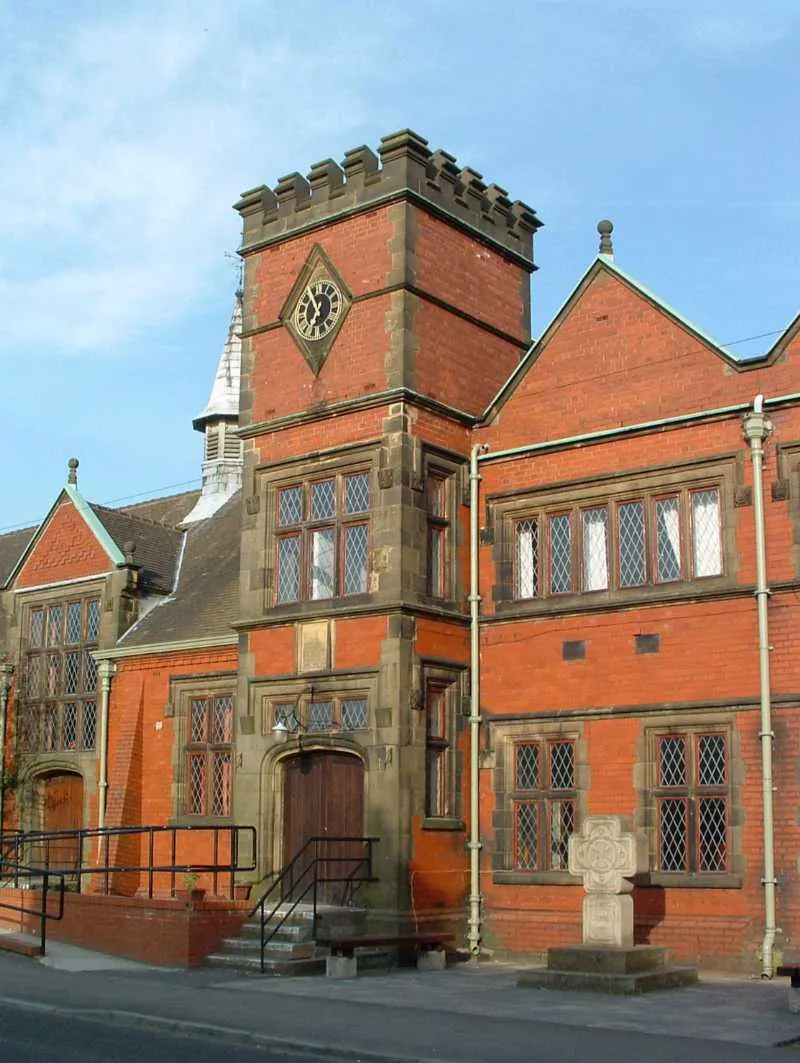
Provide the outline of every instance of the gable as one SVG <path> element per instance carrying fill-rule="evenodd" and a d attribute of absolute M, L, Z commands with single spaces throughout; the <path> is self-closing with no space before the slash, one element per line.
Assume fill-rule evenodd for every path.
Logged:
<path fill-rule="evenodd" d="M 504 447 L 559 438 L 752 401 L 754 394 L 778 395 L 792 391 L 791 376 L 797 376 L 788 359 L 770 355 L 750 363 L 739 363 L 724 350 L 612 265 L 596 261 L 540 341 L 532 349 L 489 412 L 492 436 Z"/>
<path fill-rule="evenodd" d="M 23 562 L 15 582 L 18 587 L 30 587 L 95 575 L 108 571 L 111 566 L 109 556 L 69 497 L 64 493 L 41 528 Z"/>

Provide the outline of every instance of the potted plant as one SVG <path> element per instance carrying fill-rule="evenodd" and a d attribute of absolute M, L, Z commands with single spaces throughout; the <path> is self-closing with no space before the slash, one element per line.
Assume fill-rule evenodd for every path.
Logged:
<path fill-rule="evenodd" d="M 183 880 L 184 892 L 190 903 L 193 904 L 203 900 L 207 891 L 198 885 L 199 879 L 199 875 L 194 871 L 190 869 L 184 875 Z"/>

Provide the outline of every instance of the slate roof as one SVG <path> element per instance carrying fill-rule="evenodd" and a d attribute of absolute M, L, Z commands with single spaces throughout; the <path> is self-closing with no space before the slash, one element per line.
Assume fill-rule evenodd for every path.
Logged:
<path fill-rule="evenodd" d="M 177 585 L 173 593 L 155 606 L 122 637 L 118 644 L 122 649 L 182 640 L 205 638 L 233 634 L 232 623 L 237 619 L 239 603 L 239 562 L 242 494 L 238 492 L 211 517 L 190 526 L 186 532 Z"/>
<path fill-rule="evenodd" d="M 183 520 L 193 507 L 200 495 L 200 490 L 195 490 L 148 500 L 131 505 L 108 507 L 120 512 L 129 514 L 172 527 L 176 526 Z"/>
<path fill-rule="evenodd" d="M 9 576 L 31 539 L 38 529 L 33 527 L 10 532 L 0 536 L 0 588 L 4 585 Z"/>
<path fill-rule="evenodd" d="M 174 582 L 176 563 L 180 547 L 181 533 L 176 527 L 192 508 L 200 494 L 198 489 L 118 508 L 89 504 L 92 510 L 121 551 L 126 542 L 132 541 L 136 544 L 135 560 L 142 568 L 143 591 L 168 594 Z M 33 537 L 39 529 L 34 527 L 12 531 L 0 536 L 0 587 L 3 587 Z"/>
<path fill-rule="evenodd" d="M 91 504 L 91 508 L 122 552 L 127 542 L 133 542 L 135 546 L 134 562 L 141 567 L 140 578 L 143 592 L 169 593 L 174 583 L 177 561 L 181 543 L 182 533 L 176 529 L 139 516 L 97 505 Z"/>

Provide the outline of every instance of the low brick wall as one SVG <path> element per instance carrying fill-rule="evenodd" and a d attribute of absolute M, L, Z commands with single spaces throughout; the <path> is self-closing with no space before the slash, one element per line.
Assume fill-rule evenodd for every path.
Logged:
<path fill-rule="evenodd" d="M 29 892 L 9 887 L 1 887 L 0 892 L 0 930 L 22 932 L 24 928 L 23 921 L 25 917 L 18 911 L 14 910 L 6 905 L 32 907 L 39 902 L 38 893 L 34 901 L 30 896 Z"/>
<path fill-rule="evenodd" d="M 153 899 L 69 893 L 65 897 L 64 918 L 59 921 L 48 921 L 47 933 L 49 939 L 152 964 L 185 967 L 200 966 L 207 955 L 215 950 L 224 938 L 236 935 L 252 907 L 251 902 L 207 899 L 193 904 L 183 899 Z M 38 934 L 38 921 L 33 916 L 25 916 L 25 930 Z M 35 907 L 38 903 L 38 893 L 26 890 L 26 906 Z M 10 926 L 16 913 L 0 910 L 11 919 L 5 925 Z"/>

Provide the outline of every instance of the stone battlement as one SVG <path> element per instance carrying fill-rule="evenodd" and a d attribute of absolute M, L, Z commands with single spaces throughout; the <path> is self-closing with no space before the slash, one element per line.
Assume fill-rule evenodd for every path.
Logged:
<path fill-rule="evenodd" d="M 244 193 L 234 207 L 243 218 L 242 252 L 273 242 L 288 235 L 378 203 L 407 195 L 433 210 L 479 231 L 487 240 L 533 263 L 533 235 L 541 223 L 532 208 L 519 201 L 511 202 L 505 189 L 496 184 L 484 184 L 481 174 L 467 167 L 459 167 L 455 158 L 444 150 L 430 151 L 427 141 L 409 129 L 383 137 L 377 155 L 365 145 L 348 151 L 340 167 L 332 158 L 313 165 L 306 178 L 296 172 L 281 178 L 273 190 L 263 185 Z"/>

